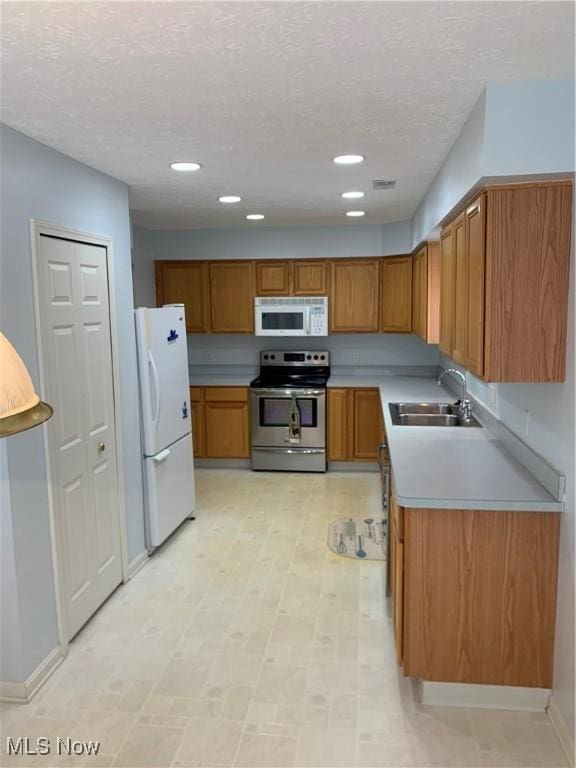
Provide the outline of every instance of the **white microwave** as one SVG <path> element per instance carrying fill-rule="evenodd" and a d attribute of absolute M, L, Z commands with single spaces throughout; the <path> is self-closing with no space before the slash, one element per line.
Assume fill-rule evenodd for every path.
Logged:
<path fill-rule="evenodd" d="M 259 336 L 328 336 L 328 297 L 255 297 L 255 334 Z"/>

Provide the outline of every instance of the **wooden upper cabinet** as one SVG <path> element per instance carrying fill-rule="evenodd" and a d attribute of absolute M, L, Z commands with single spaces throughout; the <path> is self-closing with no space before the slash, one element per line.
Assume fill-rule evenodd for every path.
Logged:
<path fill-rule="evenodd" d="M 185 307 L 186 329 L 189 333 L 207 333 L 209 328 L 207 305 L 207 294 L 206 263 L 195 261 L 155 261 L 156 297 L 157 306 L 172 303 L 183 303 Z"/>
<path fill-rule="evenodd" d="M 452 356 L 453 351 L 454 337 L 455 293 L 455 260 L 454 227 L 451 225 L 442 231 L 440 242 L 441 257 L 440 294 L 440 330 L 439 347 L 441 352 L 448 356 Z"/>
<path fill-rule="evenodd" d="M 441 349 L 475 375 L 493 382 L 557 382 L 565 379 L 568 288 L 570 256 L 572 188 L 571 182 L 536 182 L 489 187 L 443 231 L 443 258 L 449 247 L 447 232 L 451 232 L 455 266 L 453 351 L 442 341 Z M 445 314 L 451 311 L 450 302 L 442 298 L 443 329 L 446 323 Z"/>
<path fill-rule="evenodd" d="M 380 261 L 377 257 L 371 259 L 335 259 L 331 266 L 331 284 L 329 312 L 330 316 L 330 331 L 336 333 L 379 332 L 379 267 Z"/>
<path fill-rule="evenodd" d="M 465 217 L 462 213 L 453 223 L 454 257 L 454 325 L 452 349 L 452 357 L 458 362 L 464 365 L 466 361 L 467 333 L 468 293 L 467 287 L 468 283 L 468 277 L 465 236 Z"/>
<path fill-rule="evenodd" d="M 489 188 L 486 196 L 487 212 L 486 235 L 486 298 L 484 378 L 489 381 L 512 382 L 559 382 L 565 380 L 572 204 L 572 186 L 570 182 L 549 182 Z"/>
<path fill-rule="evenodd" d="M 464 364 L 469 371 L 478 376 L 482 376 L 484 360 L 484 302 L 485 256 L 484 240 L 485 234 L 485 198 L 481 196 L 465 210 L 465 247 L 467 266 L 467 305 L 466 344 L 466 360 Z"/>
<path fill-rule="evenodd" d="M 279 260 L 277 261 L 255 261 L 256 287 L 256 296 L 289 296 L 291 291 L 291 282 L 292 262 Z"/>
<path fill-rule="evenodd" d="M 412 256 L 403 256 L 382 258 L 380 265 L 380 332 L 410 333 L 412 329 Z"/>
<path fill-rule="evenodd" d="M 329 262 L 325 260 L 297 260 L 292 262 L 293 270 L 293 285 L 292 294 L 296 296 L 325 296 L 328 294 L 329 282 L 328 278 L 329 274 Z"/>
<path fill-rule="evenodd" d="M 426 342 L 435 344 L 439 342 L 440 310 L 440 246 L 438 242 L 427 242 L 415 253 L 413 261 L 412 318 L 412 331 Z"/>
<path fill-rule="evenodd" d="M 249 261 L 211 261 L 209 265 L 209 275 L 211 322 L 211 328 L 213 333 L 254 333 L 254 288 L 253 263 Z"/>

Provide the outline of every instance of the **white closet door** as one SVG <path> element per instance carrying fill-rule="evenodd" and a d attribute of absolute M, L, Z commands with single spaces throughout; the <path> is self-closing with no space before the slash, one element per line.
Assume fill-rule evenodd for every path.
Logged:
<path fill-rule="evenodd" d="M 113 393 L 113 380 L 108 291 L 107 256 L 105 247 L 41 235 L 38 270 L 41 334 L 46 385 L 45 398 L 54 406 L 54 417 L 47 425 L 59 550 L 62 561 L 58 566 L 63 577 L 66 600 L 66 625 L 69 638 L 77 632 L 122 580 L 121 549 Z"/>

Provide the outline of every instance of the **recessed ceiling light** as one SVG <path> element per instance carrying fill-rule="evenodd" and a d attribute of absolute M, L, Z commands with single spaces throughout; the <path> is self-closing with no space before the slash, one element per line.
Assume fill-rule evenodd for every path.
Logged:
<path fill-rule="evenodd" d="M 351 165 L 360 163 L 364 161 L 364 156 L 357 154 L 350 154 L 348 155 L 343 155 L 337 156 L 333 158 L 333 162 L 340 165 Z"/>
<path fill-rule="evenodd" d="M 221 196 L 218 198 L 219 202 L 224 203 L 236 203 L 241 201 L 241 197 L 236 195 L 228 195 L 226 196 Z"/>
<path fill-rule="evenodd" d="M 248 214 L 247 216 L 246 214 L 246 219 L 252 221 L 256 221 L 264 219 L 266 217 L 262 214 Z"/>
<path fill-rule="evenodd" d="M 185 172 L 197 171 L 203 166 L 199 163 L 195 162 L 175 162 L 170 164 L 170 168 L 176 171 Z"/>
<path fill-rule="evenodd" d="M 350 211 L 347 211 L 345 215 L 349 217 L 362 217 L 365 215 L 365 211 L 359 210 L 354 210 Z"/>
<path fill-rule="evenodd" d="M 341 197 L 347 199 L 357 199 L 365 197 L 365 193 L 361 191 L 347 191 L 349 192 L 345 192 L 341 193 Z"/>

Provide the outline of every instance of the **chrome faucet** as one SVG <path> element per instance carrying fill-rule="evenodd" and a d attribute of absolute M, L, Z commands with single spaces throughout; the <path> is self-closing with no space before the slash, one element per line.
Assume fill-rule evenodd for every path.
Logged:
<path fill-rule="evenodd" d="M 448 373 L 460 377 L 462 389 L 460 399 L 456 401 L 460 417 L 465 421 L 469 421 L 472 416 L 472 402 L 467 396 L 466 377 L 462 372 L 456 369 L 450 368 L 444 370 L 440 375 L 436 383 L 440 385 L 443 379 Z"/>

